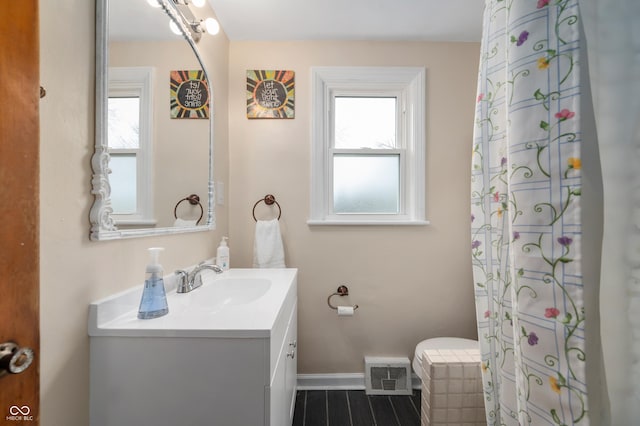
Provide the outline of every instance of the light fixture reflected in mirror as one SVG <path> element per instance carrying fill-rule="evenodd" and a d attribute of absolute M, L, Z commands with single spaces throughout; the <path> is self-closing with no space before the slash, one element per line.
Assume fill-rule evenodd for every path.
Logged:
<path fill-rule="evenodd" d="M 181 20 L 184 25 L 190 32 L 192 37 L 195 42 L 199 41 L 203 33 L 207 33 L 211 35 L 219 34 L 220 26 L 217 20 L 211 17 L 198 20 L 189 8 L 190 3 L 196 7 L 203 7 L 207 0 L 170 0 L 176 5 L 175 10 L 177 13 L 177 19 Z M 173 33 L 178 35 L 183 34 L 177 22 L 171 20 L 169 24 L 170 28 Z M 153 7 L 157 7 L 161 6 L 161 0 L 146 0 Z"/>
<path fill-rule="evenodd" d="M 173 33 L 177 35 L 181 35 L 182 33 L 180 29 L 176 23 L 172 20 L 169 23 L 169 27 Z"/>
<path fill-rule="evenodd" d="M 220 27 L 218 21 L 213 18 L 209 17 L 204 20 L 204 22 L 201 22 L 201 26 L 204 23 L 205 28 L 207 32 L 211 35 L 215 35 L 219 33 Z"/>

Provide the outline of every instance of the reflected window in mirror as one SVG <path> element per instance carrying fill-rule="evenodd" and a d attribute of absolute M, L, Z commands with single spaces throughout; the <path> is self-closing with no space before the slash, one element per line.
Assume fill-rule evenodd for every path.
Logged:
<path fill-rule="evenodd" d="M 109 167 L 111 171 L 110 175 L 112 216 L 118 226 L 154 226 L 156 222 L 153 210 L 153 193 L 151 172 L 152 156 L 152 134 L 153 104 L 152 100 L 153 68 L 148 67 L 122 68 L 111 67 L 109 72 L 108 115 L 108 150 L 110 157 Z"/>

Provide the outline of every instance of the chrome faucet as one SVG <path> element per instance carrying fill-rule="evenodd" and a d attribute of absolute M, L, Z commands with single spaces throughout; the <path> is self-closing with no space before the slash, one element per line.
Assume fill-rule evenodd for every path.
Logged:
<path fill-rule="evenodd" d="M 179 279 L 177 289 L 177 293 L 187 293 L 201 286 L 202 282 L 201 272 L 206 269 L 212 270 L 218 274 L 223 272 L 223 269 L 214 264 L 201 263 L 197 266 L 189 273 L 183 270 L 176 270 L 175 272 Z"/>

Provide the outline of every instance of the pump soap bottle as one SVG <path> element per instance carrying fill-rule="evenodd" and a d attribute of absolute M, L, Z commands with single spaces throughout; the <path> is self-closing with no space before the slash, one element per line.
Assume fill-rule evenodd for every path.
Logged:
<path fill-rule="evenodd" d="M 216 264 L 224 271 L 229 270 L 230 264 L 230 255 L 229 248 L 226 241 L 229 237 L 223 236 L 220 243 L 219 247 L 217 248 L 216 259 Z"/>
<path fill-rule="evenodd" d="M 164 249 L 157 247 L 148 249 L 150 256 L 150 262 L 146 268 L 146 277 L 142 296 L 139 308 L 138 315 L 138 319 L 150 319 L 165 316 L 168 312 L 168 307 L 164 285 L 163 276 L 163 271 L 162 267 L 159 263 L 159 253 Z"/>

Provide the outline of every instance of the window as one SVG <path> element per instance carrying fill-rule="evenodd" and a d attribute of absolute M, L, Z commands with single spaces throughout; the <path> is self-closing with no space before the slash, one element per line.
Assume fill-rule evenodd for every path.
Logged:
<path fill-rule="evenodd" d="M 311 216 L 308 223 L 312 225 L 364 224 L 369 225 L 409 224 L 427 224 L 424 215 L 425 145 L 424 138 L 425 71 L 421 68 L 348 68 L 313 68 L 313 106 Z"/>
<path fill-rule="evenodd" d="M 110 199 L 115 221 L 120 225 L 154 225 L 152 197 L 151 170 L 150 164 L 152 142 L 151 127 L 153 115 L 151 89 L 153 72 L 151 68 L 109 68 L 108 127 L 107 135 L 110 158 L 109 163 L 110 170 L 109 181 L 111 189 Z"/>

